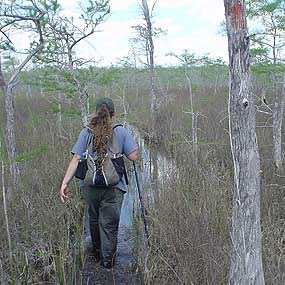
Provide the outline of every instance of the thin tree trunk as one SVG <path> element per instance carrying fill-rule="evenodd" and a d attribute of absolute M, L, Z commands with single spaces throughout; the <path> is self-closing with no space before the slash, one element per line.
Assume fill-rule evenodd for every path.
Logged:
<path fill-rule="evenodd" d="M 217 92 L 218 85 L 219 79 L 219 73 L 218 71 L 215 79 L 214 92 L 214 96 L 216 96 Z"/>
<path fill-rule="evenodd" d="M 122 91 L 121 103 L 122 105 L 124 117 L 124 125 L 126 124 L 127 120 L 127 108 L 125 100 L 125 88 L 123 88 Z"/>
<path fill-rule="evenodd" d="M 4 211 L 5 223 L 7 235 L 8 242 L 9 254 L 10 262 L 12 262 L 12 246 L 10 233 L 9 224 L 8 214 L 7 207 L 6 195 L 5 182 L 5 173 L 4 164 L 2 160 L 1 162 L 1 166 L 2 188 L 3 205 Z"/>
<path fill-rule="evenodd" d="M 58 126 L 59 136 L 62 137 L 62 97 L 60 92 L 59 91 L 57 95 L 58 111 Z"/>
<path fill-rule="evenodd" d="M 282 170 L 282 130 L 283 116 L 284 111 L 285 89 L 285 74 L 284 72 L 283 79 L 283 89 L 280 95 L 278 94 L 277 81 L 277 77 L 275 72 L 274 74 L 274 81 L 275 99 L 275 103 L 273 111 L 273 133 L 274 155 L 274 159 L 275 165 L 278 170 Z"/>
<path fill-rule="evenodd" d="M 190 77 L 187 72 L 188 71 L 185 71 L 186 79 L 187 77 L 189 91 L 190 105 L 190 110 L 192 118 L 192 141 L 193 145 L 194 157 L 195 165 L 199 164 L 198 163 L 198 148 L 197 123 L 197 114 L 194 113 L 193 97 L 192 86 Z"/>
<path fill-rule="evenodd" d="M 0 57 L 0 88 L 2 89 L 5 99 L 6 123 L 7 148 L 8 153 L 8 157 L 10 165 L 10 173 L 12 177 L 13 181 L 13 186 L 8 194 L 8 201 L 12 200 L 13 196 L 13 190 L 17 191 L 19 188 L 19 180 L 20 172 L 18 163 L 16 161 L 17 154 L 16 149 L 16 138 L 15 123 L 14 112 L 13 95 L 12 90 L 16 83 L 19 74 L 30 60 L 42 49 L 44 45 L 42 36 L 39 26 L 38 29 L 40 36 L 40 40 L 38 46 L 34 50 L 30 52 L 27 56 L 15 70 L 7 84 L 3 75 L 1 61 Z"/>
<path fill-rule="evenodd" d="M 88 120 L 87 100 L 87 94 L 85 94 L 84 89 L 81 84 L 81 83 L 77 78 L 73 65 L 72 51 L 69 46 L 67 41 L 68 53 L 68 58 L 69 70 L 76 85 L 80 108 L 82 121 L 84 127 L 87 124 Z"/>
<path fill-rule="evenodd" d="M 0 86 L 2 91 L 4 95 L 5 104 L 6 120 L 6 136 L 8 156 L 10 167 L 10 173 L 13 179 L 13 186 L 10 190 L 8 194 L 8 200 L 11 201 L 13 196 L 13 190 L 17 190 L 19 185 L 19 167 L 16 161 L 16 144 L 15 127 L 13 99 L 12 90 L 11 84 L 7 86 L 6 82 L 3 75 L 1 61 L 0 57 Z"/>
<path fill-rule="evenodd" d="M 11 187 L 11 189 L 8 194 L 8 199 L 10 202 L 13 196 L 13 190 L 17 191 L 19 187 L 19 178 L 20 172 L 18 163 L 16 161 L 17 156 L 16 147 L 15 121 L 14 114 L 14 109 L 12 89 L 11 86 L 9 86 L 5 88 L 4 94 L 5 98 L 6 124 L 7 146 L 8 157 L 10 165 L 10 172 L 12 177 L 13 183 L 13 187 Z"/>
<path fill-rule="evenodd" d="M 11 201 L 13 197 L 13 190 L 17 191 L 19 184 L 19 173 L 20 173 L 18 164 L 16 161 L 17 154 L 16 151 L 16 142 L 15 127 L 14 110 L 13 99 L 12 88 L 12 84 L 6 84 L 2 71 L 1 60 L 0 62 L 0 85 L 4 95 L 5 106 L 6 118 L 6 143 L 7 147 L 8 157 L 10 168 L 10 173 L 12 177 L 13 181 L 13 187 L 11 187 L 8 196 L 8 200 Z"/>
<path fill-rule="evenodd" d="M 264 284 L 264 279 L 262 262 L 261 239 L 260 212 L 260 161 L 255 128 L 256 124 L 255 119 L 254 99 L 250 89 L 249 56 L 249 40 L 245 12 L 245 0 L 224 0 L 228 41 L 230 72 L 229 120 L 229 124 L 231 148 L 233 158 L 234 170 L 233 201 L 232 228 L 231 232 L 232 248 L 229 278 L 229 284 L 236 284 L 240 285 L 253 284 L 260 285 Z"/>
<path fill-rule="evenodd" d="M 153 33 L 152 28 L 151 17 L 149 12 L 149 8 L 146 0 L 142 0 L 142 3 L 143 11 L 147 27 L 147 57 L 149 68 L 150 76 L 150 80 L 149 85 L 150 83 L 149 89 L 149 93 L 151 104 L 151 113 L 152 113 L 156 110 L 157 106 L 157 100 L 155 91 L 154 80 L 155 75 L 154 66 L 154 54 Z"/>

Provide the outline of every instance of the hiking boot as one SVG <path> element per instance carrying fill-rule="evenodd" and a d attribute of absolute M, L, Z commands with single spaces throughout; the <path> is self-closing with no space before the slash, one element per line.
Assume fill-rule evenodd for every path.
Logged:
<path fill-rule="evenodd" d="M 97 263 L 101 260 L 100 253 L 100 251 L 93 249 L 92 254 L 91 255 L 93 259 L 94 257 L 94 261 Z"/>
<path fill-rule="evenodd" d="M 106 269 L 112 269 L 114 266 L 114 262 L 113 261 L 105 262 L 101 261 L 101 265 Z"/>

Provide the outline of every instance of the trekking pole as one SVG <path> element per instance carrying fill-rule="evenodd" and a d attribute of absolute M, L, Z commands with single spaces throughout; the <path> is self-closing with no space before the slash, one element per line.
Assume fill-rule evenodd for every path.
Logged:
<path fill-rule="evenodd" d="M 133 161 L 133 169 L 134 167 L 135 176 L 137 187 L 139 199 L 140 200 L 141 216 L 144 224 L 144 228 L 148 242 L 149 245 L 149 235 L 148 231 L 147 224 L 145 216 L 145 210 L 142 196 L 139 181 L 136 166 L 135 161 Z"/>

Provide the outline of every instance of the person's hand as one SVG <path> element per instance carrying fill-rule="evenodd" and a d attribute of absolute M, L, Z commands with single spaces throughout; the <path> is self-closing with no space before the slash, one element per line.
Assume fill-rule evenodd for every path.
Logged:
<path fill-rule="evenodd" d="M 68 184 L 64 184 L 64 182 L 61 186 L 60 191 L 60 198 L 63 203 L 70 198 L 70 194 L 71 194 L 69 187 L 69 185 Z"/>

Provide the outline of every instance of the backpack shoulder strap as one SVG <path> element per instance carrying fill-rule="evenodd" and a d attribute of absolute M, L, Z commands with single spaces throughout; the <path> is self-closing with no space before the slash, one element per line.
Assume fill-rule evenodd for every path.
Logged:
<path fill-rule="evenodd" d="M 84 127 L 87 129 L 88 133 L 87 143 L 87 147 L 85 148 L 89 148 L 89 147 L 91 144 L 93 136 L 91 132 L 91 129 L 87 126 Z"/>
<path fill-rule="evenodd" d="M 117 123 L 115 124 L 113 124 L 112 127 L 113 130 L 118 127 L 120 127 L 118 126 L 124 127 L 123 124 Z"/>
<path fill-rule="evenodd" d="M 112 125 L 112 128 L 113 130 L 111 138 L 108 143 L 108 150 L 114 155 L 122 154 L 121 153 L 120 148 L 119 148 L 117 135 L 115 134 L 114 129 L 116 129 L 118 127 L 125 127 L 122 124 L 116 123 Z"/>
<path fill-rule="evenodd" d="M 114 152 L 112 153 L 118 154 L 119 152 L 118 142 L 117 139 L 114 139 L 115 135 L 114 137 L 114 132 L 113 132 L 112 139 L 112 147 Z M 129 185 L 129 182 L 125 166 L 124 164 L 124 171 L 123 169 L 124 173 L 125 174 L 123 174 L 125 178 L 126 185 Z M 119 123 L 113 125 L 113 131 L 115 130 L 114 129 L 120 126 L 124 128 L 124 125 Z"/>

